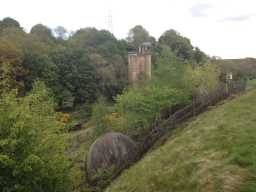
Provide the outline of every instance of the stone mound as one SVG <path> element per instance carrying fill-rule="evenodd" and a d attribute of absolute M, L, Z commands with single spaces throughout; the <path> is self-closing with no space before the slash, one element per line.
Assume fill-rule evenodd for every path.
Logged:
<path fill-rule="evenodd" d="M 134 141 L 127 136 L 120 133 L 111 132 L 113 133 L 108 133 L 103 136 L 99 138 L 94 142 L 90 148 L 88 157 L 87 162 L 87 176 L 92 181 L 96 174 L 102 171 L 106 171 L 111 169 L 111 174 L 114 175 L 118 173 L 119 171 L 123 169 L 136 160 L 138 152 L 137 151 L 137 147 Z"/>

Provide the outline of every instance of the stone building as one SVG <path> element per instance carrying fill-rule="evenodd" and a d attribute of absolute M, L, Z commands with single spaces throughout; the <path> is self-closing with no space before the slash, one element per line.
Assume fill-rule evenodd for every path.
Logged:
<path fill-rule="evenodd" d="M 150 50 L 151 46 L 151 43 L 147 42 L 145 43 L 144 43 L 139 47 L 137 51 L 132 51 L 128 53 L 128 74 L 129 82 L 132 83 L 136 81 L 142 74 L 148 76 L 146 77 L 151 78 L 151 54 Z"/>

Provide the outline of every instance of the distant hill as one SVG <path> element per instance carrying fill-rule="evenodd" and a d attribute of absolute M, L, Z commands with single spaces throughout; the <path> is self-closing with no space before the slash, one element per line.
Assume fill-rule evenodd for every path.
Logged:
<path fill-rule="evenodd" d="M 256 186 L 256 114 L 256 91 L 254 90 L 232 100 L 228 100 L 222 105 L 215 107 L 211 110 L 200 115 L 186 124 L 179 127 L 167 138 L 163 145 L 148 154 L 139 162 L 126 171 L 110 185 L 106 192 L 167 192 L 173 191 L 178 192 L 196 192 L 200 191 L 215 192 L 223 191 L 226 192 L 256 192 Z"/>
<path fill-rule="evenodd" d="M 242 59 L 225 59 L 211 60 L 212 63 L 219 65 L 222 71 L 225 72 L 233 72 L 235 76 L 236 75 L 241 77 L 241 76 L 252 79 L 255 78 L 256 78 L 256 59 L 254 58 L 246 58 Z"/>

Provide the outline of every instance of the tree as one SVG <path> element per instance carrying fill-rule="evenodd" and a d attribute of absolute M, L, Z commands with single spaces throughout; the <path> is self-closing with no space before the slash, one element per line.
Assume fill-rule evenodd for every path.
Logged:
<path fill-rule="evenodd" d="M 31 29 L 30 33 L 34 35 L 40 39 L 40 41 L 41 41 L 48 44 L 53 44 L 55 40 L 55 39 L 50 28 L 48 28 L 48 27 L 41 24 L 36 24 L 38 25 L 33 26 Z"/>
<path fill-rule="evenodd" d="M 22 62 L 22 67 L 26 70 L 26 74 L 23 78 L 24 82 L 24 89 L 25 93 L 31 90 L 33 83 L 37 80 L 43 81 L 48 87 L 52 87 L 57 79 L 57 68 L 55 64 L 54 64 L 49 56 L 42 53 L 38 53 L 37 51 L 33 51 L 27 52 L 27 50 L 24 54 L 24 58 Z"/>
<path fill-rule="evenodd" d="M 86 28 L 78 30 L 70 39 L 69 42 L 71 46 L 71 47 L 80 48 L 84 48 L 93 51 L 97 50 L 98 47 L 108 42 L 117 42 L 116 38 L 109 32 L 105 30 L 100 30 L 100 31 L 95 28 Z"/>
<path fill-rule="evenodd" d="M 53 102 L 45 86 L 42 83 L 36 82 L 32 91 L 28 96 L 21 98 L 17 98 L 17 95 L 13 92 L 3 95 L 0 100 L 0 185 L 0 191 L 7 192 L 11 191 L 22 192 L 32 192 L 36 191 L 41 192 L 45 191 L 56 192 L 71 191 L 72 184 L 69 175 L 69 170 L 70 164 L 65 154 L 66 146 L 66 140 L 63 134 L 61 134 L 62 124 L 57 121 L 57 115 L 55 111 Z"/>
<path fill-rule="evenodd" d="M 109 32 L 105 30 L 98 30 L 94 28 L 86 28 L 78 31 L 68 40 L 71 47 L 78 49 L 82 49 L 87 52 L 90 64 L 94 66 L 99 76 L 99 87 L 98 85 L 99 92 L 109 100 L 112 101 L 114 96 L 121 92 L 127 84 L 127 45 L 124 41 L 119 41 Z"/>
<path fill-rule="evenodd" d="M 187 90 L 192 93 L 192 95 L 202 96 L 209 93 L 211 91 L 215 90 L 219 83 L 220 74 L 220 70 L 217 66 L 209 63 L 193 68 L 191 66 L 187 66 L 184 74 L 184 80 L 186 84 L 186 90 Z"/>
<path fill-rule="evenodd" d="M 133 45 L 134 48 L 138 48 L 143 42 L 149 42 L 154 43 L 155 41 L 155 39 L 149 35 L 149 32 L 140 25 L 138 25 L 136 26 L 129 31 L 127 39 L 128 42 Z"/>
<path fill-rule="evenodd" d="M 59 102 L 59 106 L 64 107 L 65 101 L 74 101 L 73 105 L 86 102 L 89 103 L 95 101 L 97 93 L 97 74 L 94 66 L 89 63 L 89 58 L 83 50 L 75 49 L 61 48 L 53 51 L 51 55 L 52 61 L 56 64 L 57 70 L 57 79 L 54 85 L 51 87 L 55 94 L 57 99 Z"/>
<path fill-rule="evenodd" d="M 23 83 L 22 78 L 25 74 L 25 72 L 21 65 L 21 63 L 23 59 L 23 55 L 20 49 L 13 43 L 9 41 L 4 39 L 0 39 L 0 90 L 0 96 L 1 94 L 2 93 L 7 92 L 13 89 L 17 89 L 20 91 L 23 87 Z"/>
<path fill-rule="evenodd" d="M 177 31 L 171 29 L 171 30 L 166 31 L 159 39 L 159 42 L 160 44 L 168 46 L 177 56 L 183 60 L 191 60 L 193 55 L 193 47 L 189 39 L 180 35 Z"/>
<path fill-rule="evenodd" d="M 1 22 L 0 20 L 0 33 L 7 28 L 17 28 L 21 29 L 19 22 L 9 17 L 4 18 Z"/>
<path fill-rule="evenodd" d="M 106 97 L 109 101 L 113 101 L 114 97 L 122 92 L 125 87 L 126 87 L 128 83 L 127 79 L 128 79 L 127 69 L 127 65 L 125 65 L 125 61 L 123 59 L 120 55 L 113 55 L 106 66 L 98 68 L 97 70 L 99 75 L 99 88 L 102 95 Z"/>
<path fill-rule="evenodd" d="M 205 61 L 206 63 L 207 57 L 204 52 L 203 52 L 197 47 L 196 47 L 193 53 L 193 57 L 197 65 L 198 64 L 203 64 Z"/>
<path fill-rule="evenodd" d="M 184 82 L 182 81 L 184 73 L 185 67 L 181 61 L 177 57 L 168 46 L 164 45 L 158 45 L 157 55 L 155 59 L 155 67 L 153 70 L 153 76 L 152 80 L 156 83 L 160 85 L 163 85 L 174 88 L 182 88 Z"/>

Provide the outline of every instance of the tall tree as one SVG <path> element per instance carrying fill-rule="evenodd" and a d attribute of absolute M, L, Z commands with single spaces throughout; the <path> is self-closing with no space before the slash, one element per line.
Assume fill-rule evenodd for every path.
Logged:
<path fill-rule="evenodd" d="M 38 24 L 34 26 L 30 29 L 32 30 L 29 32 L 39 38 L 42 42 L 49 44 L 53 44 L 55 40 L 55 39 L 52 33 L 51 29 L 46 26 L 41 24 Z"/>
<path fill-rule="evenodd" d="M 194 49 L 193 55 L 194 61 L 195 59 L 196 64 L 204 64 L 202 63 L 206 62 L 207 58 L 206 54 L 203 52 L 197 47 Z"/>
<path fill-rule="evenodd" d="M 192 59 L 193 55 L 193 47 L 189 39 L 180 35 L 177 31 L 171 29 L 171 30 L 166 31 L 159 39 L 159 42 L 160 44 L 168 46 L 178 57 L 184 60 L 188 60 Z"/>
<path fill-rule="evenodd" d="M 149 42 L 154 43 L 155 41 L 155 39 L 154 38 L 150 36 L 149 32 L 140 25 L 138 25 L 128 31 L 128 36 L 126 40 L 135 48 L 137 48 L 144 42 Z"/>
<path fill-rule="evenodd" d="M 19 22 L 9 17 L 4 18 L 1 22 L 0 20 L 0 33 L 7 28 L 19 28 L 21 29 Z"/>
<path fill-rule="evenodd" d="M 51 55 L 53 61 L 56 65 L 57 69 L 57 78 L 56 82 L 51 86 L 59 102 L 59 105 L 63 108 L 68 107 L 72 107 L 77 104 L 86 102 L 89 103 L 95 101 L 97 93 L 97 76 L 96 71 L 93 65 L 88 62 L 89 61 L 88 57 L 84 51 L 82 50 L 63 48 L 61 48 L 54 51 Z"/>
<path fill-rule="evenodd" d="M 105 30 L 98 30 L 94 28 L 86 28 L 78 31 L 68 40 L 71 47 L 81 49 L 88 53 L 89 63 L 95 67 L 99 76 L 99 92 L 104 96 L 110 100 L 117 94 L 122 92 L 127 83 L 127 44 L 123 41 L 119 41 L 109 32 Z"/>

